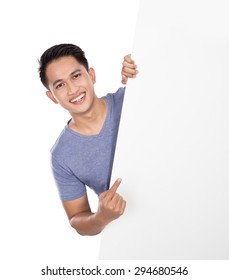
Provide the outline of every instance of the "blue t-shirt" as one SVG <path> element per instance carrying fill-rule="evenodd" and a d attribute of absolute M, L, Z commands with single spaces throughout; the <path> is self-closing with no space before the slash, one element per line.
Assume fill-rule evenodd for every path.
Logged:
<path fill-rule="evenodd" d="M 108 106 L 107 115 L 103 126 L 99 134 L 88 136 L 80 134 L 72 130 L 66 125 L 56 142 L 51 151 L 51 164 L 54 177 L 59 193 L 61 200 L 65 201 L 79 198 L 86 194 L 86 186 L 94 190 L 97 195 L 105 191 L 109 188 L 113 163 L 116 144 L 121 114 L 125 88 L 119 88 L 117 92 L 113 94 L 107 94 L 104 98 Z"/>

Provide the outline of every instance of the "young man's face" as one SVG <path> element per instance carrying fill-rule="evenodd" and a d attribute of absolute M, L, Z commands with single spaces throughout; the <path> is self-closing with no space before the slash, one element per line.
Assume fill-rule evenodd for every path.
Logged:
<path fill-rule="evenodd" d="M 49 87 L 50 91 L 47 91 L 47 95 L 53 102 L 58 103 L 72 114 L 81 114 L 87 112 L 92 106 L 95 95 L 94 91 L 95 75 L 94 71 L 91 67 L 88 73 L 84 66 L 80 64 L 74 57 L 70 56 L 65 56 L 53 61 L 47 66 L 46 73 L 48 80 Z"/>

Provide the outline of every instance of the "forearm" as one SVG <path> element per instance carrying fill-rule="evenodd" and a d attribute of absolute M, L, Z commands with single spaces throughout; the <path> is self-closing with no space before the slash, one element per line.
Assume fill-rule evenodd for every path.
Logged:
<path fill-rule="evenodd" d="M 70 221 L 71 226 L 81 235 L 87 235 L 91 236 L 99 234 L 105 227 L 108 223 L 108 221 L 106 221 L 100 217 L 101 216 L 97 213 L 87 212 L 81 212 L 83 213 L 79 213 L 71 218 Z"/>

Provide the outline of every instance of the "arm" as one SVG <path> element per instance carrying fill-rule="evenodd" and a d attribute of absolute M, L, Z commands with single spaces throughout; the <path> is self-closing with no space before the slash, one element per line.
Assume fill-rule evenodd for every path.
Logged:
<path fill-rule="evenodd" d="M 77 232 L 82 235 L 95 235 L 99 233 L 104 229 L 107 224 L 121 216 L 124 212 L 126 203 L 120 195 L 116 192 L 122 180 L 118 179 L 109 190 L 102 193 L 99 197 L 99 203 L 98 208 L 96 213 L 92 213 L 89 204 L 88 200 L 86 195 L 76 200 L 68 201 L 63 202 L 63 205 L 68 216 L 71 226 L 76 229 Z"/>
<path fill-rule="evenodd" d="M 137 66 L 134 61 L 131 57 L 130 53 L 129 55 L 124 56 L 124 61 L 123 61 L 121 74 L 122 76 L 122 83 L 125 84 L 127 83 L 128 78 L 135 78 L 138 73 Z"/>

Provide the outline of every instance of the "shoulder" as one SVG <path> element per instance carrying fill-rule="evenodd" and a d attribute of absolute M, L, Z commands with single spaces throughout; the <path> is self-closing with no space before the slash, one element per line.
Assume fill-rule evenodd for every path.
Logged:
<path fill-rule="evenodd" d="M 67 126 L 68 125 L 66 125 L 56 140 L 50 151 L 52 156 L 55 156 L 55 158 L 61 158 L 62 156 L 62 154 L 66 154 L 66 151 L 70 149 L 68 148 L 72 145 L 70 144 L 74 141 L 72 139 L 73 137 L 70 132 Z"/>
<path fill-rule="evenodd" d="M 124 99 L 125 87 L 120 87 L 117 91 L 113 93 L 109 93 L 104 97 L 105 99 L 108 103 L 109 104 L 113 107 L 114 106 L 122 106 L 123 100 Z"/>
<path fill-rule="evenodd" d="M 125 91 L 125 87 L 120 87 L 116 92 L 112 93 L 108 93 L 105 97 L 105 98 L 110 99 L 116 99 L 123 98 L 124 96 Z"/>

